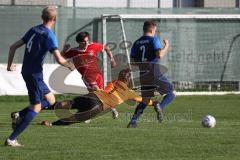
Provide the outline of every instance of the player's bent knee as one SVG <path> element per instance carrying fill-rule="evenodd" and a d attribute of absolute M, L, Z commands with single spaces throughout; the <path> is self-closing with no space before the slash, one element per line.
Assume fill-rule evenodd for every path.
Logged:
<path fill-rule="evenodd" d="M 51 92 L 49 93 L 44 96 L 45 98 L 50 104 L 51 105 L 55 104 L 56 100 L 54 94 Z"/>
<path fill-rule="evenodd" d="M 176 97 L 176 91 L 174 90 L 171 92 L 167 94 L 170 95 L 171 95 L 172 99 L 175 99 Z"/>
<path fill-rule="evenodd" d="M 29 108 L 35 112 L 38 113 L 40 112 L 42 108 L 40 103 L 32 105 L 29 107 Z"/>
<path fill-rule="evenodd" d="M 173 90 L 173 93 L 176 98 L 176 90 Z"/>

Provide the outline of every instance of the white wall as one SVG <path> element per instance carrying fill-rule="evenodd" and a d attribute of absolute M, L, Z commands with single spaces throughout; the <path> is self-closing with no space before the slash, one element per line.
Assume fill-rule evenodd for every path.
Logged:
<path fill-rule="evenodd" d="M 79 7 L 96 7 L 100 8 L 105 7 L 118 8 L 127 7 L 127 0 L 76 0 L 76 6 Z"/>
<path fill-rule="evenodd" d="M 236 6 L 235 7 L 236 3 L 236 0 L 205 0 L 204 3 L 204 7 L 215 8 L 221 7 L 228 8 L 235 8 Z"/>
<path fill-rule="evenodd" d="M 157 8 L 158 6 L 158 0 L 130 0 L 130 7 L 137 8 Z"/>
<path fill-rule="evenodd" d="M 1 0 L 0 3 L 0 4 L 5 5 L 11 5 L 11 0 Z"/>
<path fill-rule="evenodd" d="M 64 0 L 15 0 L 15 4 L 18 5 L 44 5 L 48 4 L 55 5 L 60 5 L 64 3 Z"/>
<path fill-rule="evenodd" d="M 173 0 L 161 0 L 160 4 L 160 8 L 173 8 Z"/>
<path fill-rule="evenodd" d="M 76 6 L 79 7 L 83 7 L 104 8 L 106 7 L 111 8 L 123 8 L 127 7 L 134 8 L 157 8 L 158 6 L 158 2 L 159 0 L 121 0 L 75 0 Z M 172 8 L 173 6 L 173 0 L 161 0 L 160 3 L 160 7 L 163 8 Z M 74 0 L 65 0 L 67 1 L 66 4 L 67 6 L 72 7 L 74 2 Z"/>

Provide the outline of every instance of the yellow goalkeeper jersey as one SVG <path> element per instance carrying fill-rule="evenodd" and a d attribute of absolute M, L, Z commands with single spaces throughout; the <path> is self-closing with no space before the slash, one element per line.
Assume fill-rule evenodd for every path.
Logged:
<path fill-rule="evenodd" d="M 104 111 L 105 110 L 109 108 L 113 108 L 127 100 L 131 99 L 136 101 L 140 101 L 142 100 L 141 96 L 140 96 L 134 91 L 128 88 L 128 87 L 124 82 L 120 81 L 114 81 L 110 83 L 109 83 L 106 88 L 105 90 L 101 90 L 95 91 L 94 92 L 99 99 L 100 99 L 103 104 Z"/>

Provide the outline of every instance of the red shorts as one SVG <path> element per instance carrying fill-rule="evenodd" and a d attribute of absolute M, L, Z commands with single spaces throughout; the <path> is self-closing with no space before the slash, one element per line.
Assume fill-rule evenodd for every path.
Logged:
<path fill-rule="evenodd" d="M 83 79 L 84 82 L 87 88 L 91 90 L 95 90 L 96 88 L 103 89 L 103 78 L 101 73 L 99 73 L 94 76 L 95 77 L 94 80 L 91 78 L 89 80 L 88 76 L 85 76 Z M 92 75 L 91 76 L 92 78 Z"/>

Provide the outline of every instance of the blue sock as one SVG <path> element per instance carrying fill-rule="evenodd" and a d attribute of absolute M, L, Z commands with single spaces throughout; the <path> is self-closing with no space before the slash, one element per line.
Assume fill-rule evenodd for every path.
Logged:
<path fill-rule="evenodd" d="M 164 97 L 160 104 L 161 109 L 164 109 L 167 105 L 173 101 L 173 98 L 174 100 L 176 96 L 175 95 L 172 91 L 171 93 L 169 93 L 166 95 Z"/>
<path fill-rule="evenodd" d="M 11 140 L 15 140 L 17 137 L 19 135 L 25 130 L 33 119 L 37 114 L 37 113 L 30 109 L 29 109 L 25 116 L 24 117 L 24 118 L 21 122 L 13 132 L 10 136 L 9 139 Z"/>
<path fill-rule="evenodd" d="M 131 119 L 131 123 L 136 123 L 137 121 L 137 120 L 143 112 L 143 111 L 146 107 L 147 105 L 146 104 L 141 102 L 142 103 L 139 103 L 135 110 L 133 117 Z"/>
<path fill-rule="evenodd" d="M 19 116 L 22 118 L 25 116 L 29 109 L 29 107 L 27 107 L 25 108 L 20 111 L 19 112 Z"/>

